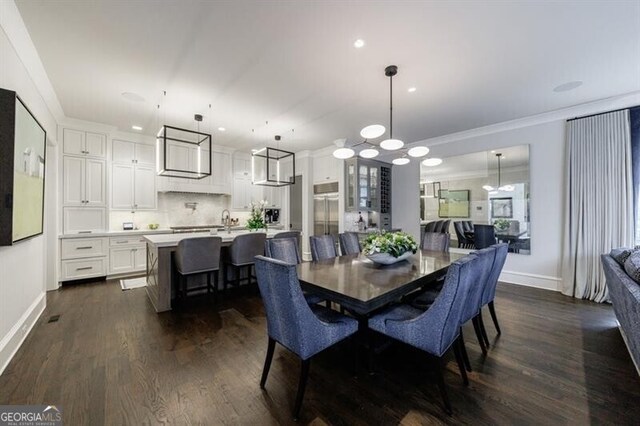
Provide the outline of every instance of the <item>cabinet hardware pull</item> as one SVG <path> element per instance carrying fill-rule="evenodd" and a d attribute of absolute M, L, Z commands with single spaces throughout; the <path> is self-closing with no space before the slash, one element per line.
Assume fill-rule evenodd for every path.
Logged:
<path fill-rule="evenodd" d="M 116 241 L 116 244 L 124 244 L 128 243 L 128 241 Z"/>
<path fill-rule="evenodd" d="M 78 250 L 87 249 L 91 249 L 94 247 L 90 246 L 83 246 L 81 247 L 77 247 Z"/>
<path fill-rule="evenodd" d="M 88 234 L 93 232 L 89 230 L 90 231 L 80 231 L 77 233 L 82 234 Z"/>
<path fill-rule="evenodd" d="M 90 270 L 94 268 L 92 267 L 82 267 L 80 268 L 76 268 L 76 271 L 86 270 Z"/>

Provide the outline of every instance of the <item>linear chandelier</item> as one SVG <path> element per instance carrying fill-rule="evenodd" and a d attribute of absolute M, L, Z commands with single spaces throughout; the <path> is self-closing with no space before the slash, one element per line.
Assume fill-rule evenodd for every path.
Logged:
<path fill-rule="evenodd" d="M 498 169 L 497 184 L 497 188 L 487 184 L 482 187 L 487 191 L 488 191 L 489 195 L 496 195 L 500 191 L 510 192 L 515 190 L 515 187 L 512 185 L 501 185 L 501 160 L 503 157 L 503 153 L 496 153 Z"/>

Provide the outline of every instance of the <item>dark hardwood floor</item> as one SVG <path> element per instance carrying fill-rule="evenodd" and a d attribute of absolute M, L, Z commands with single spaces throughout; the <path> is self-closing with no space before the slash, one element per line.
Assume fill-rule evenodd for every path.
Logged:
<path fill-rule="evenodd" d="M 62 406 L 66 425 L 221 424 L 289 424 L 299 369 L 299 359 L 278 345 L 265 391 L 258 386 L 267 343 L 265 319 L 258 292 L 236 292 L 215 305 L 208 297 L 196 297 L 174 312 L 156 315 L 142 288 L 123 292 L 115 280 L 71 286 L 49 294 L 45 312 L 0 379 L 0 404 L 53 404 Z M 445 377 L 455 413 L 450 417 L 443 412 L 435 380 L 423 355 L 403 345 L 393 344 L 376 359 L 376 374 L 353 374 L 351 346 L 342 345 L 321 354 L 313 360 L 300 423 L 327 424 L 431 424 L 452 423 L 487 424 L 638 424 L 640 417 L 640 381 L 618 330 L 611 306 L 576 300 L 551 292 L 501 283 L 495 302 L 503 333 L 498 339 L 488 314 L 484 316 L 492 345 L 486 358 L 482 356 L 471 327 L 465 327 L 467 346 L 474 371 L 470 375 L 470 387 L 464 387 L 452 356 Z M 48 323 L 49 316 L 60 314 L 60 321 Z"/>

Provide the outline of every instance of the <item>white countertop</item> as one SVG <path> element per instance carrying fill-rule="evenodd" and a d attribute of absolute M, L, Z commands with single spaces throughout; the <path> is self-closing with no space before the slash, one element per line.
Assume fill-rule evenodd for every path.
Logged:
<path fill-rule="evenodd" d="M 236 236 L 251 233 L 250 231 L 246 230 L 244 231 L 232 231 L 230 234 L 224 231 L 220 231 L 216 234 L 204 233 L 205 232 L 190 233 L 162 234 L 144 235 L 144 237 L 148 243 L 152 244 L 157 247 L 172 247 L 177 245 L 179 241 L 185 238 L 193 238 L 215 236 L 221 237 L 223 243 L 230 243 Z M 271 238 L 276 234 L 282 232 L 282 230 L 267 230 L 267 238 Z"/>
<path fill-rule="evenodd" d="M 126 236 L 133 235 L 140 235 L 171 234 L 173 231 L 170 229 L 160 229 L 154 230 L 144 229 L 135 230 L 125 231 L 121 230 L 115 231 L 103 231 L 87 233 L 65 234 L 59 236 L 59 239 L 78 238 L 85 238 L 108 237 Z"/>

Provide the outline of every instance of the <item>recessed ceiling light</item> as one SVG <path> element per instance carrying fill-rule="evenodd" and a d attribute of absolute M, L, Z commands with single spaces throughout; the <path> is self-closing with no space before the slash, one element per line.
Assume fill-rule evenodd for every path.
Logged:
<path fill-rule="evenodd" d="M 369 139 L 374 139 L 379 137 L 384 134 L 386 130 L 384 126 L 382 125 L 377 124 L 373 124 L 365 127 L 361 130 L 360 134 L 362 138 Z"/>
<path fill-rule="evenodd" d="M 140 131 L 144 129 L 140 126 L 136 125 L 132 125 L 131 127 L 133 130 L 137 130 Z"/>
<path fill-rule="evenodd" d="M 222 132 L 226 131 L 226 128 L 222 127 L 219 127 L 218 130 Z"/>
<path fill-rule="evenodd" d="M 422 161 L 422 163 L 423 165 L 431 167 L 440 165 L 441 163 L 442 165 L 443 160 L 439 158 L 428 158 Z"/>
<path fill-rule="evenodd" d="M 354 45 L 355 48 L 360 48 L 364 47 L 365 43 L 364 40 L 360 39 L 356 39 L 358 40 L 355 40 Z"/>
<path fill-rule="evenodd" d="M 430 150 L 428 147 L 420 146 L 415 146 L 417 147 L 413 147 L 408 150 L 408 155 L 409 155 L 413 157 L 420 157 L 424 156 L 428 154 Z"/>
<path fill-rule="evenodd" d="M 145 98 L 138 94 L 133 92 L 122 92 L 121 95 L 123 98 L 129 101 L 136 102 L 144 102 Z"/>
<path fill-rule="evenodd" d="M 415 87 L 410 87 L 409 89 L 408 87 L 408 92 L 411 93 L 416 92 L 417 88 Z"/>
<path fill-rule="evenodd" d="M 555 92 L 564 92 L 568 91 L 573 90 L 581 86 L 584 83 L 581 81 L 572 81 L 557 86 L 552 90 Z"/>
<path fill-rule="evenodd" d="M 398 165 L 405 165 L 409 163 L 411 161 L 407 158 L 401 157 L 403 158 L 397 158 L 393 160 L 392 161 L 393 164 Z"/>

